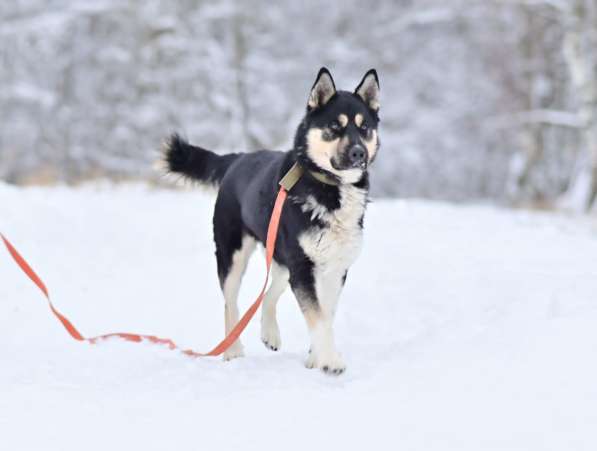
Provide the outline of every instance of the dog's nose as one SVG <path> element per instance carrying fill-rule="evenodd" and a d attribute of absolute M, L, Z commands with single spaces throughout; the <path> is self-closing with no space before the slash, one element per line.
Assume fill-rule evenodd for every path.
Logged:
<path fill-rule="evenodd" d="M 362 146 L 358 145 L 354 145 L 349 151 L 348 154 L 350 162 L 355 166 L 361 165 L 364 162 L 366 162 L 366 154 L 365 150 Z"/>

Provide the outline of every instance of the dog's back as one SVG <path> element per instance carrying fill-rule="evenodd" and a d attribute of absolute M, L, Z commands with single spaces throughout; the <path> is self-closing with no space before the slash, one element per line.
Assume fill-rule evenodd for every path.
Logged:
<path fill-rule="evenodd" d="M 272 208 L 278 180 L 282 171 L 287 170 L 291 164 L 287 153 L 267 150 L 239 154 L 235 153 L 220 155 L 200 147 L 192 145 L 175 133 L 166 141 L 164 159 L 170 172 L 177 173 L 194 182 L 204 186 L 214 188 L 218 191 L 214 216 L 214 232 L 219 233 L 216 223 L 227 224 L 227 230 L 236 219 L 242 222 L 239 226 L 244 234 L 248 234 L 264 243 L 266 235 L 268 218 Z"/>

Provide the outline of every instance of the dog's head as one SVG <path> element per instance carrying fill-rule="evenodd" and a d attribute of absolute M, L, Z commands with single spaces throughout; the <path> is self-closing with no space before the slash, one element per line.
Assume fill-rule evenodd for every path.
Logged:
<path fill-rule="evenodd" d="M 295 140 L 295 148 L 299 153 L 299 160 L 312 169 L 323 171 L 331 175 L 341 183 L 355 183 L 359 181 L 375 158 L 379 147 L 378 129 L 379 117 L 379 83 L 376 71 L 372 69 L 366 73 L 354 92 L 337 91 L 331 73 L 325 68 L 321 68 L 309 96 L 306 115 L 300 125 Z"/>

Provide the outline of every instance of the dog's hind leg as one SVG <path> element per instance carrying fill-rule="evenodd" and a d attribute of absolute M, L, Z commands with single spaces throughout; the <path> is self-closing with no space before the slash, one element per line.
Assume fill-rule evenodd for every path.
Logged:
<path fill-rule="evenodd" d="M 227 234 L 222 237 L 221 228 L 219 233 L 215 232 L 216 244 L 216 254 L 218 266 L 218 272 L 221 286 L 225 300 L 225 332 L 227 336 L 239 320 L 238 297 L 241 281 L 251 255 L 255 247 L 256 242 L 250 235 L 240 233 L 240 238 L 234 235 Z M 243 347 L 239 338 L 233 344 L 224 354 L 224 360 L 230 360 L 244 355 Z"/>
<path fill-rule="evenodd" d="M 266 347 L 274 351 L 280 350 L 281 342 L 279 328 L 276 317 L 276 308 L 278 300 L 287 287 L 289 278 L 289 273 L 287 268 L 279 264 L 275 261 L 272 261 L 271 273 L 272 281 L 264 297 L 263 302 L 261 322 L 261 338 Z"/>

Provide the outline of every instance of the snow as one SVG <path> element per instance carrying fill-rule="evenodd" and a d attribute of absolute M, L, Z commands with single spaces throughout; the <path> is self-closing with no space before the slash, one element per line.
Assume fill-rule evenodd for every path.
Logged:
<path fill-rule="evenodd" d="M 243 336 L 247 357 L 227 363 L 212 358 L 193 359 L 159 346 L 111 340 L 94 346 L 73 341 L 53 318 L 37 288 L 16 268 L 6 251 L 0 249 L 0 435 L 3 450 L 202 449 L 263 449 L 550 450 L 594 450 L 597 446 L 597 223 L 596 217 L 507 210 L 484 206 L 461 206 L 412 200 L 376 201 L 368 207 L 364 251 L 350 272 L 337 317 L 337 342 L 349 366 L 346 374 L 336 378 L 302 367 L 308 346 L 306 328 L 295 301 L 288 291 L 278 305 L 283 349 L 276 353 L 266 350 L 259 339 L 258 320 L 253 321 Z M 171 338 L 181 345 L 205 351 L 222 337 L 223 305 L 217 282 L 211 235 L 212 196 L 198 191 L 171 191 L 143 185 L 19 188 L 0 183 L 0 228 L 45 280 L 55 305 L 87 336 L 114 331 L 149 333 Z M 262 255 L 256 252 L 241 292 L 241 304 L 246 308 L 258 292 L 264 276 Z"/>

